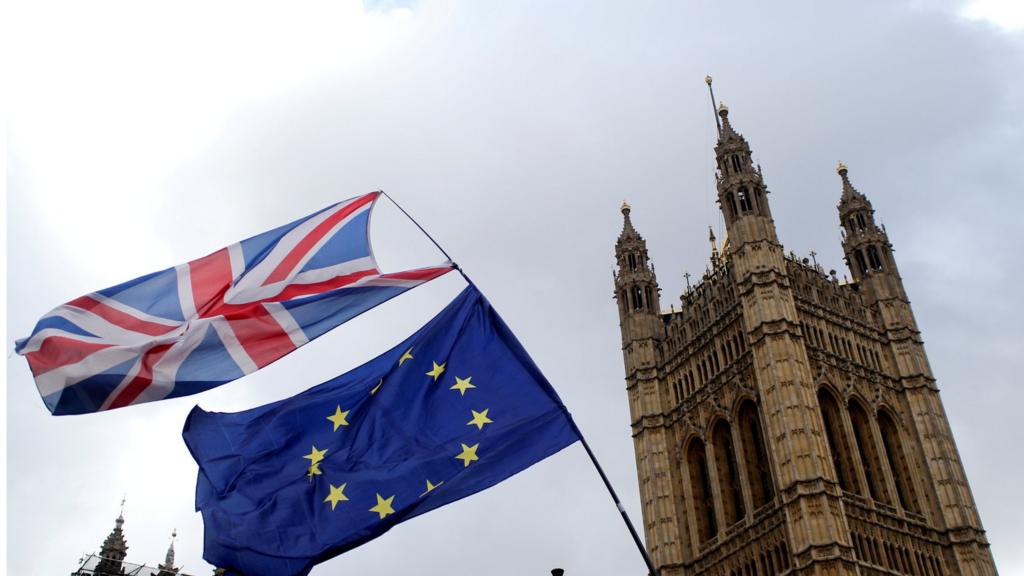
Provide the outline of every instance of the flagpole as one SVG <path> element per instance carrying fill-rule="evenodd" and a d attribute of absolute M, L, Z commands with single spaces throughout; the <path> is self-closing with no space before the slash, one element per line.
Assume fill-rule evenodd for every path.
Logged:
<path fill-rule="evenodd" d="M 658 576 L 658 572 L 653 563 L 636 530 L 604 471 L 582 433 L 573 422 L 573 427 L 590 459 L 594 465 L 616 506 L 647 566 L 650 576 Z M 467 275 L 441 246 L 416 220 L 389 195 L 384 190 L 378 191 L 389 199 L 438 249 L 452 264 L 454 269 L 458 271 L 469 284 L 474 285 Z"/>
<path fill-rule="evenodd" d="M 593 463 L 613 500 L 618 510 L 646 564 L 651 576 L 658 576 L 658 572 L 654 565 L 633 524 L 604 471 L 582 433 L 577 429 L 581 443 Z"/>
<path fill-rule="evenodd" d="M 399 204 L 383 189 L 378 191 L 386 197 L 425 235 L 452 264 L 454 269 L 460 273 L 467 282 L 472 285 L 473 283 L 462 269 L 431 235 Z"/>

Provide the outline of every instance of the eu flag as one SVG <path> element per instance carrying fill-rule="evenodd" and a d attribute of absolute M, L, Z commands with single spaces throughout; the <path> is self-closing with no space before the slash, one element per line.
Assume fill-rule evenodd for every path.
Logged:
<path fill-rule="evenodd" d="M 403 521 L 495 485 L 580 439 L 578 430 L 557 394 L 489 303 L 472 285 L 468 287 L 436 317 L 397 347 L 362 366 L 289 399 L 239 413 L 211 413 L 195 407 L 187 419 L 182 436 L 199 466 L 197 504 L 205 524 L 204 558 L 216 566 L 251 576 L 306 574 L 316 564 L 373 539 Z"/>

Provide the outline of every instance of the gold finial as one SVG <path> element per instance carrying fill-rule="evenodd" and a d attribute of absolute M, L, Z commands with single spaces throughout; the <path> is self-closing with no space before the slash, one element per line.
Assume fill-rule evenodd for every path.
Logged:
<path fill-rule="evenodd" d="M 729 110 L 728 106 L 723 102 L 720 101 L 718 108 L 718 113 L 723 116 L 727 115 Z"/>
<path fill-rule="evenodd" d="M 837 173 L 841 175 L 844 175 L 848 170 L 847 166 L 841 161 L 839 161 L 836 168 Z"/>
<path fill-rule="evenodd" d="M 710 86 L 712 83 L 712 76 L 710 75 L 706 75 L 705 80 L 706 83 Z"/>
<path fill-rule="evenodd" d="M 631 208 L 630 204 L 627 201 L 623 200 L 620 209 L 623 214 L 627 214 L 630 212 Z"/>

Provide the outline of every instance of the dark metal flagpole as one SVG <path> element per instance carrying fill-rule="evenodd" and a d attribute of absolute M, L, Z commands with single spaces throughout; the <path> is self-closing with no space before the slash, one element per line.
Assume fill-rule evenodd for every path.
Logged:
<path fill-rule="evenodd" d="M 576 426 L 572 423 L 588 456 L 594 465 L 616 506 L 647 566 L 651 576 L 658 576 L 658 572 L 653 563 L 636 530 L 604 471 L 583 435 Z M 421 225 L 388 194 L 382 190 L 379 192 L 389 199 L 441 252 L 452 263 L 454 268 L 460 273 L 469 284 L 474 285 L 462 269 L 455 263 L 451 257 L 440 245 Z"/>
<path fill-rule="evenodd" d="M 709 74 L 705 77 L 705 81 L 709 88 L 710 95 L 713 113 L 716 121 L 716 124 L 719 134 L 721 134 L 721 123 L 718 116 L 716 104 L 712 86 L 712 78 Z"/>
<path fill-rule="evenodd" d="M 454 269 L 460 273 L 469 284 L 474 285 L 473 283 L 462 269 L 441 246 L 420 224 L 385 191 L 380 190 L 378 191 L 386 197 L 427 237 L 452 264 Z"/>
<path fill-rule="evenodd" d="M 658 576 L 658 572 L 651 559 L 635 528 L 632 523 L 604 471 L 582 433 L 577 429 L 583 446 L 598 472 L 617 508 L 647 566 L 651 576 Z"/>

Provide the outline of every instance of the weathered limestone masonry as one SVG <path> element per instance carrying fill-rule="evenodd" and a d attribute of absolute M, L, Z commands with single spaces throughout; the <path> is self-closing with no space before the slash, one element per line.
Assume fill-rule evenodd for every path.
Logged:
<path fill-rule="evenodd" d="M 876 225 L 871 203 L 850 184 L 846 166 L 838 167 L 843 186 L 839 209 L 844 251 L 854 280 L 842 282 L 816 264 L 785 253 L 776 232 L 760 167 L 753 164 L 748 143 L 731 125 L 726 107 L 719 107 L 722 125 L 716 147 L 718 198 L 729 234 L 721 249 L 711 235 L 712 255 L 707 274 L 681 296 L 681 308 L 662 313 L 658 284 L 644 241 L 631 222 L 629 205 L 623 204 L 624 228 L 616 244 L 615 298 L 619 308 L 625 368 L 647 547 L 663 575 L 762 576 L 776 574 L 825 574 L 996 575 L 996 570 L 885 229 Z"/>

